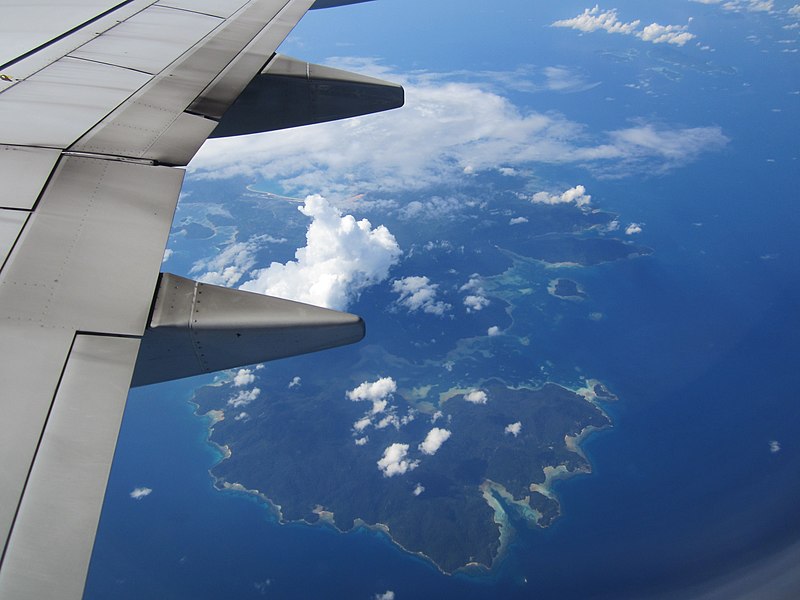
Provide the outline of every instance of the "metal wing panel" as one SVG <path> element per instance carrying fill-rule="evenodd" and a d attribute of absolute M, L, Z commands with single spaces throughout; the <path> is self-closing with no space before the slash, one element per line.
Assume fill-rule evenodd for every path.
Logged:
<path fill-rule="evenodd" d="M 21 55 L 45 44 L 80 25 L 117 6 L 126 3 L 119 0 L 65 0 L 55 3 L 50 0 L 28 0 L 24 2 L 16 2 L 10 7 L 4 2 L 3 18 L 0 24 L 0 39 L 4 40 L 0 48 L 0 65 L 4 65 Z"/>
<path fill-rule="evenodd" d="M 17 243 L 8 263 L 0 274 L 0 305 L 6 318 L 44 327 L 142 336 L 183 176 L 183 170 L 82 157 L 69 156 L 62 159 L 44 195 Z"/>
<path fill-rule="evenodd" d="M 51 330 L 7 321 L 0 324 L 0 332 L 3 342 L 2 360 L 0 360 L 0 379 L 3 383 L 3 392 L 0 398 L 0 407 L 3 417 L 0 421 L 0 455 L 3 459 L 0 471 L 0 535 L 3 540 L 7 539 L 42 432 L 60 377 L 74 338 L 74 332 L 63 330 Z"/>
<path fill-rule="evenodd" d="M 128 387 L 139 346 L 139 339 L 78 335 L 72 348 L 27 484 L 24 497 L 19 507 L 0 576 L 0 597 L 5 599 L 22 598 L 50 599 L 81 598 L 100 511 L 128 391 Z"/>
<path fill-rule="evenodd" d="M 227 18 L 233 15 L 243 4 L 241 0 L 161 0 L 156 4 L 163 6 L 182 9 L 219 17 L 223 18 Z"/>
<path fill-rule="evenodd" d="M 56 62 L 24 81 L 4 91 L 0 96 L 0 142 L 11 145 L 66 148 L 151 79 L 149 75 L 123 68 L 79 59 L 66 57 Z"/>
<path fill-rule="evenodd" d="M 111 64 L 137 70 L 154 75 L 164 69 L 217 27 L 223 20 L 217 17 L 184 10 L 154 6 L 148 8 L 72 52 L 69 56 Z"/>
<path fill-rule="evenodd" d="M 39 197 L 60 155 L 60 151 L 53 149 L 0 145 L 0 179 L 2 186 L 0 193 L 0 207 L 31 210 Z"/>
<path fill-rule="evenodd" d="M 190 106 L 189 110 L 219 120 L 253 78 L 264 66 L 272 56 L 277 48 L 313 2 L 313 0 L 301 0 L 287 5 L 276 17 L 211 83 Z"/>
<path fill-rule="evenodd" d="M 12 210 L 0 210 L 0 265 L 2 265 L 11 251 L 28 218 L 28 214 L 26 211 Z"/>
<path fill-rule="evenodd" d="M 119 155 L 153 160 L 174 165 L 185 165 L 203 143 L 215 122 L 203 124 L 196 115 L 193 127 L 187 127 L 190 119 L 181 116 L 184 112 L 219 74 L 262 32 L 275 29 L 282 35 L 270 37 L 270 55 L 305 11 L 311 0 L 260 0 L 249 4 L 213 32 L 204 40 L 159 74 L 132 98 L 70 148 L 76 151 Z M 259 71 L 257 67 L 246 74 L 247 82 Z M 177 149 L 174 154 L 164 151 L 165 147 Z M 186 137 L 187 128 L 195 133 L 193 137 Z"/>

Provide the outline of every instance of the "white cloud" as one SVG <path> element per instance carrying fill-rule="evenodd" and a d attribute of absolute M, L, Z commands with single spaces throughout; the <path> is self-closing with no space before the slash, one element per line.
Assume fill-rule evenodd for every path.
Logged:
<path fill-rule="evenodd" d="M 582 77 L 563 67 L 551 67 L 544 68 L 544 72 L 546 79 L 546 88 L 551 91 L 560 92 L 571 92 L 584 91 L 598 85 L 597 83 L 587 83 Z"/>
<path fill-rule="evenodd" d="M 360 419 L 353 424 L 353 429 L 357 432 L 362 432 L 366 427 L 370 425 L 371 419 L 368 415 Z"/>
<path fill-rule="evenodd" d="M 653 23 L 640 29 L 641 20 L 636 20 L 629 22 L 623 22 L 618 17 L 616 9 L 601 11 L 598 4 L 592 8 L 584 10 L 581 14 L 574 18 L 556 21 L 551 26 L 558 27 L 571 28 L 586 33 L 602 30 L 614 34 L 632 35 L 650 43 L 666 43 L 681 46 L 697 36 L 688 32 L 688 25 L 661 25 L 657 23 Z"/>
<path fill-rule="evenodd" d="M 374 596 L 374 600 L 395 600 L 395 595 L 394 591 L 388 590 L 387 591 L 381 594 L 377 594 Z"/>
<path fill-rule="evenodd" d="M 527 221 L 529 220 L 525 217 L 515 217 L 510 219 L 509 224 L 511 225 L 515 225 L 525 223 L 529 222 Z"/>
<path fill-rule="evenodd" d="M 474 274 L 467 283 L 462 286 L 459 291 L 470 291 L 475 292 L 466 296 L 463 301 L 464 306 L 467 308 L 467 312 L 476 312 L 481 310 L 489 305 L 490 301 L 485 295 L 485 291 L 481 285 L 481 281 L 478 275 Z"/>
<path fill-rule="evenodd" d="M 386 279 L 391 266 L 395 264 L 402 253 L 393 235 L 382 225 L 374 228 L 367 219 L 356 221 L 352 215 L 344 215 L 319 195 L 308 196 L 299 210 L 312 219 L 306 234 L 306 246 L 295 251 L 295 260 L 283 264 L 274 262 L 268 267 L 254 272 L 254 278 L 239 287 L 244 290 L 267 294 L 331 308 L 344 309 L 365 289 Z"/>
<path fill-rule="evenodd" d="M 625 235 L 632 235 L 637 234 L 642 232 L 642 225 L 637 223 L 630 223 L 625 230 Z"/>
<path fill-rule="evenodd" d="M 425 454 L 430 455 L 434 455 L 445 441 L 451 437 L 451 431 L 440 428 L 433 428 L 427 433 L 425 440 L 417 447 Z"/>
<path fill-rule="evenodd" d="M 769 443 L 769 448 L 771 453 L 776 453 L 780 452 L 781 448 L 780 442 L 776 440 L 771 440 Z"/>
<path fill-rule="evenodd" d="M 469 295 L 464 298 L 463 304 L 467 307 L 467 312 L 473 312 L 479 311 L 488 306 L 490 303 L 489 299 L 484 296 L 476 295 Z"/>
<path fill-rule="evenodd" d="M 482 390 L 473 390 L 464 395 L 464 400 L 476 404 L 486 404 L 488 399 L 486 392 Z"/>
<path fill-rule="evenodd" d="M 770 13 L 774 11 L 774 0 L 730 0 L 723 2 L 720 0 L 692 0 L 704 4 L 721 4 L 722 8 L 728 11 L 741 13 L 742 12 L 768 12 Z M 792 9 L 789 9 L 789 14 L 792 14 Z"/>
<path fill-rule="evenodd" d="M 250 416 L 247 412 L 242 411 L 234 417 L 235 422 L 236 421 L 245 421 L 249 420 Z"/>
<path fill-rule="evenodd" d="M 190 274 L 203 273 L 196 279 L 201 282 L 229 287 L 236 285 L 240 280 L 256 263 L 255 254 L 259 247 L 258 238 L 253 238 L 248 241 L 231 243 L 218 254 L 211 258 L 196 261 L 190 270 Z"/>
<path fill-rule="evenodd" d="M 469 165 L 477 172 L 489 170 L 512 174 L 536 164 L 579 164 L 597 171 L 626 175 L 636 172 L 658 170 L 678 165 L 684 160 L 666 159 L 658 148 L 618 145 L 613 132 L 596 131 L 556 113 L 539 113 L 518 108 L 507 98 L 498 89 L 498 79 L 467 82 L 453 80 L 465 75 L 422 73 L 406 75 L 384 71 L 378 75 L 405 85 L 407 106 L 399 110 L 348 120 L 256 135 L 211 140 L 203 146 L 189 167 L 189 177 L 222 179 L 242 175 L 276 181 L 296 195 L 321 192 L 346 197 L 355 192 L 422 189 L 464 181 L 463 169 Z M 683 147 L 687 161 L 703 151 L 716 149 L 723 137 L 718 127 L 695 128 L 694 132 L 704 134 L 686 137 Z M 434 205 L 420 202 L 408 207 L 406 218 L 415 218 L 459 209 L 455 199 L 439 199 Z M 684 130 L 665 126 L 657 131 L 680 138 Z M 377 69 L 375 64 L 364 64 L 360 66 Z M 519 74 L 509 79 L 519 82 Z"/>
<path fill-rule="evenodd" d="M 552 194 L 542 191 L 536 193 L 532 196 L 531 201 L 538 204 L 546 204 L 550 205 L 574 203 L 576 206 L 581 207 L 589 205 L 591 200 L 591 195 L 587 194 L 584 185 L 578 185 L 559 194 Z"/>
<path fill-rule="evenodd" d="M 235 375 L 233 379 L 233 385 L 236 387 L 241 387 L 249 385 L 255 381 L 255 376 L 250 369 L 239 369 Z"/>
<path fill-rule="evenodd" d="M 377 463 L 378 467 L 382 472 L 385 478 L 404 474 L 408 471 L 415 469 L 418 465 L 420 461 L 410 461 L 406 459 L 408 452 L 409 444 L 394 443 L 385 449 L 382 458 Z"/>
<path fill-rule="evenodd" d="M 512 434 L 515 438 L 520 434 L 522 427 L 521 421 L 517 421 L 517 422 L 507 425 L 504 431 L 508 434 Z"/>
<path fill-rule="evenodd" d="M 162 263 L 166 262 L 171 258 L 174 253 L 173 249 L 168 248 L 164 250 L 164 254 L 162 259 Z"/>
<path fill-rule="evenodd" d="M 390 377 L 383 377 L 373 382 L 365 381 L 352 390 L 346 392 L 346 396 L 352 401 L 361 401 L 368 400 L 374 402 L 383 400 L 389 398 L 397 389 L 397 383 Z"/>
<path fill-rule="evenodd" d="M 153 489 L 146 487 L 136 487 L 131 491 L 129 495 L 132 499 L 136 500 L 140 500 L 148 496 L 152 493 Z"/>
<path fill-rule="evenodd" d="M 422 494 L 425 490 L 424 486 L 418 483 L 415 487 L 412 492 L 414 496 L 418 496 Z"/>
<path fill-rule="evenodd" d="M 491 337 L 500 335 L 501 331 L 499 327 L 497 326 L 490 326 L 487 331 L 487 335 Z"/>
<path fill-rule="evenodd" d="M 788 9 L 787 12 L 789 15 L 796 16 L 800 17 L 800 4 L 796 4 Z"/>
<path fill-rule="evenodd" d="M 392 283 L 392 290 L 401 295 L 395 303 L 406 308 L 411 312 L 421 310 L 426 313 L 442 316 L 451 308 L 450 304 L 436 300 L 438 284 L 432 284 L 427 276 L 411 276 L 396 280 Z"/>
<path fill-rule="evenodd" d="M 298 376 L 296 376 L 289 382 L 288 387 L 290 389 L 301 386 L 301 378 Z"/>
<path fill-rule="evenodd" d="M 250 390 L 242 390 L 228 400 L 227 405 L 236 408 L 246 406 L 255 400 L 260 395 L 261 391 L 259 388 L 254 388 Z"/>
<path fill-rule="evenodd" d="M 359 446 L 363 446 L 367 444 L 369 442 L 369 438 L 368 436 L 364 436 L 359 438 L 355 439 L 355 445 Z"/>
<path fill-rule="evenodd" d="M 435 422 L 444 416 L 442 412 L 437 410 L 431 417 L 431 423 L 437 423 Z"/>

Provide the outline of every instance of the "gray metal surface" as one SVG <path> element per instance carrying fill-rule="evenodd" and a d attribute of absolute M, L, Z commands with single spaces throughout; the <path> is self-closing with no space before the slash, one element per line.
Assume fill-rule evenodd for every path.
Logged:
<path fill-rule="evenodd" d="M 227 18 L 231 16 L 245 4 L 246 0 L 159 0 L 158 5 L 183 9 L 223 18 Z"/>
<path fill-rule="evenodd" d="M 118 67 L 67 57 L 56 62 L 24 81 L 17 84 L 0 94 L 0 143 L 24 146 L 41 146 L 55 148 L 66 148 L 148 81 L 150 77 L 146 74 Z"/>
<path fill-rule="evenodd" d="M 21 2 L 5 9 L 4 15 L 10 15 L 12 21 L 20 21 L 13 16 L 20 7 L 24 13 L 26 9 L 33 9 L 36 14 L 34 20 L 21 25 L 22 29 L 16 31 L 32 35 L 31 45 L 22 48 L 23 54 L 14 59 L 0 71 L 5 77 L 0 80 L 0 91 L 22 81 L 132 16 L 154 3 L 154 0 L 129 0 L 118 5 L 108 13 L 91 20 L 91 25 L 74 30 L 69 29 L 76 23 L 67 18 L 47 18 L 50 14 L 62 16 L 70 11 L 70 0 L 60 3 L 49 0 L 38 0 L 30 5 Z M 37 49 L 32 40 L 38 38 L 40 27 L 57 36 L 44 46 Z M 4 18 L 0 23 L 0 27 L 4 32 L 9 24 Z M 8 2 L 14 0 L 0 0 L 0 5 Z"/>
<path fill-rule="evenodd" d="M 143 11 L 72 52 L 70 56 L 92 60 L 137 70 L 152 74 L 160 72 L 219 25 L 223 19 L 184 10 L 153 6 Z"/>
<path fill-rule="evenodd" d="M 277 54 L 258 77 L 254 78 L 224 115 L 211 137 L 236 136 L 330 121 L 398 108 L 404 104 L 404 91 L 401 86 L 378 79 L 314 64 Z"/>
<path fill-rule="evenodd" d="M 192 104 L 189 109 L 193 112 L 215 119 L 220 119 L 249 83 L 262 69 L 282 41 L 310 6 L 313 0 L 300 0 L 286 5 L 260 34 L 209 84 Z"/>
<path fill-rule="evenodd" d="M 29 214 L 25 211 L 0 209 L 0 266 L 4 263 L 25 223 Z"/>
<path fill-rule="evenodd" d="M 25 0 L 25 2 L 4 0 L 0 4 L 2 15 L 0 22 L 0 65 L 7 63 L 22 54 L 45 43 L 116 5 L 121 4 L 121 0 L 64 0 L 56 3 L 51 0 Z"/>
<path fill-rule="evenodd" d="M 141 385 L 311 352 L 356 342 L 364 338 L 365 324 L 358 316 L 273 297 L 196 282 L 170 274 L 162 274 L 149 327 L 144 336 L 132 384 Z"/>
<path fill-rule="evenodd" d="M 221 26 L 191 52 L 186 54 L 155 77 L 127 103 L 116 111 L 70 148 L 76 151 L 117 155 L 156 160 L 165 164 L 185 165 L 199 148 L 215 125 L 209 119 L 183 112 L 197 97 L 261 31 L 268 22 L 267 30 L 276 22 L 282 22 L 281 8 L 306 3 L 310 0 L 297 0 L 288 3 L 283 0 L 262 0 L 250 4 L 236 15 L 236 19 Z M 301 11 L 292 22 L 292 27 L 305 11 Z M 249 74 L 248 80 L 255 74 L 257 70 Z M 276 46 L 283 38 L 274 40 Z"/>
<path fill-rule="evenodd" d="M 0 276 L 0 305 L 6 320 L 49 328 L 66 328 L 71 330 L 136 335 L 143 333 L 184 171 L 168 168 L 69 156 L 62 160 Z"/>
<path fill-rule="evenodd" d="M 24 486 L 60 377 L 74 338 L 74 332 L 64 329 L 57 330 L 33 327 L 26 323 L 15 323 L 5 319 L 0 325 L 0 338 L 2 342 L 0 349 L 0 379 L 3 387 L 0 396 L 0 413 L 4 416 L 0 421 L 0 456 L 5 457 L 0 466 L 0 539 L 5 540 L 10 532 L 13 520 Z"/>
<path fill-rule="evenodd" d="M 57 600 L 81 597 L 102 502 L 127 395 L 132 368 L 139 346 L 139 339 L 77 335 L 56 395 L 16 519 L 0 573 L 0 599 L 28 598 L 39 600 Z"/>
<path fill-rule="evenodd" d="M 9 208 L 32 209 L 51 173 L 61 153 L 57 150 L 42 148 L 32 148 L 17 146 L 0 146 L 0 181 L 2 185 L 0 189 L 0 207 Z"/>

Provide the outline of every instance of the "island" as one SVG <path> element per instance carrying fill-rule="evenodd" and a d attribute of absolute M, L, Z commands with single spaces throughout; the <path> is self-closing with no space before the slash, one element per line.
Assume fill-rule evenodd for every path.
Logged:
<path fill-rule="evenodd" d="M 494 378 L 471 388 L 430 391 L 407 398 L 398 392 L 391 396 L 392 408 L 376 405 L 394 418 L 389 426 L 357 429 L 365 407 L 324 386 L 304 385 L 299 389 L 252 400 L 243 408 L 230 400 L 241 397 L 234 380 L 218 382 L 196 389 L 193 400 L 199 414 L 211 415 L 210 440 L 223 450 L 223 459 L 211 470 L 218 488 L 258 495 L 281 522 L 306 521 L 348 531 L 362 526 L 382 531 L 405 550 L 428 558 L 445 574 L 461 569 L 489 569 L 506 546 L 512 532 L 509 515 L 533 527 L 548 527 L 560 514 L 559 502 L 551 487 L 554 480 L 592 470 L 579 444 L 586 435 L 612 424 L 599 403 L 616 399 L 600 382 L 591 379 L 575 391 L 550 382 L 538 388 L 511 387 Z M 388 465 L 390 449 L 397 455 L 391 469 Z"/>
<path fill-rule="evenodd" d="M 570 279 L 562 278 L 558 278 L 550 281 L 548 285 L 548 293 L 551 295 L 561 299 L 576 301 L 581 301 L 587 299 L 588 297 L 583 288 L 576 282 Z"/>

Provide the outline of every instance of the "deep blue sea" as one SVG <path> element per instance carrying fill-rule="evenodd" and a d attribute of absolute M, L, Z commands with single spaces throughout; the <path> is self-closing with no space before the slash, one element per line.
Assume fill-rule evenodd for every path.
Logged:
<path fill-rule="evenodd" d="M 731 141 L 726 147 L 667 173 L 616 179 L 591 179 L 593 205 L 645 226 L 635 241 L 654 249 L 653 255 L 587 268 L 552 271 L 581 283 L 590 298 L 585 303 L 561 303 L 559 323 L 546 332 L 546 357 L 570 384 L 581 374 L 603 381 L 620 400 L 606 407 L 615 427 L 593 435 L 583 444 L 595 472 L 556 483 L 563 515 L 547 530 L 519 530 L 507 555 L 489 576 L 443 576 L 428 562 L 402 552 L 380 534 L 364 531 L 342 534 L 324 526 L 278 525 L 259 501 L 239 493 L 215 491 L 208 469 L 222 456 L 207 440 L 208 420 L 193 416 L 192 391 L 212 379 L 200 378 L 132 391 L 128 402 L 87 584 L 86 599 L 344 598 L 369 600 L 390 589 L 398 600 L 425 598 L 540 598 L 545 599 L 648 598 L 665 591 L 675 592 L 714 576 L 725 576 L 800 540 L 800 400 L 800 244 L 796 186 L 800 167 L 797 156 L 798 96 L 784 76 L 792 56 L 772 57 L 762 65 L 744 44 L 727 62 L 741 67 L 735 78 L 715 79 L 699 69 L 685 69 L 683 92 L 642 98 L 629 113 L 693 125 L 718 124 Z M 580 95 L 557 97 L 563 111 L 583 123 L 594 115 L 600 128 L 621 126 L 596 107 L 607 91 L 599 87 L 593 105 Z M 734 33 L 723 33 L 722 27 L 697 31 L 725 54 L 728 34 L 743 45 L 746 19 L 732 14 L 725 23 Z M 602 77 L 622 99 L 630 75 L 607 67 Z M 588 178 L 583 168 L 562 167 L 559 180 Z M 138 501 L 128 495 L 140 485 L 154 491 Z M 598 322 L 586 318 L 592 310 L 604 314 Z M 557 38 L 566 46 L 577 45 L 574 38 Z M 621 2 L 633 14 L 639 3 Z M 586 60 L 605 61 L 597 51 Z M 541 31 L 554 40 L 560 32 Z"/>
<path fill-rule="evenodd" d="M 608 407 L 615 428 L 592 436 L 585 445 L 595 472 L 556 484 L 564 515 L 548 530 L 521 531 L 495 573 L 484 577 L 443 576 L 423 560 L 407 555 L 378 534 L 367 532 L 341 534 L 323 526 L 277 525 L 258 501 L 237 493 L 215 491 L 208 471 L 221 454 L 206 442 L 208 421 L 194 416 L 188 400 L 194 388 L 210 380 L 201 378 L 131 392 L 106 501 L 92 565 L 85 598 L 370 598 L 391 588 L 398 598 L 473 598 L 518 597 L 569 598 L 647 596 L 680 582 L 689 583 L 769 554 L 796 540 L 800 532 L 800 451 L 797 445 L 800 326 L 797 240 L 779 223 L 794 218 L 790 201 L 773 192 L 770 212 L 742 203 L 737 211 L 729 202 L 734 189 L 722 190 L 701 206 L 686 191 L 701 184 L 710 168 L 738 170 L 729 158 L 690 168 L 683 178 L 642 183 L 642 199 L 606 207 L 647 223 L 646 235 L 638 240 L 656 249 L 653 256 L 564 272 L 583 285 L 605 318 L 595 323 L 584 318 L 588 307 L 569 303 L 559 326 L 548 333 L 548 357 L 557 364 L 576 364 L 585 374 L 603 380 L 621 399 Z M 127 496 L 138 485 L 155 490 L 138 502 Z M 764 175 L 765 187 L 785 185 L 775 171 Z M 613 198 L 616 182 L 599 192 Z M 780 442 L 780 452 L 770 453 L 771 440 Z"/>

